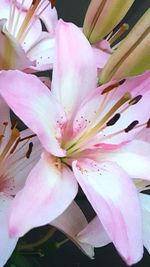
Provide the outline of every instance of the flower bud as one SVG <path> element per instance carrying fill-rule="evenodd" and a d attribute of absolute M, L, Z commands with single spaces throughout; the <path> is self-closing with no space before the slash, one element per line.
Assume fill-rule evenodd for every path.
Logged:
<path fill-rule="evenodd" d="M 134 27 L 124 40 L 122 42 L 118 48 L 111 57 L 110 57 L 101 73 L 100 72 L 99 83 L 101 84 L 105 83 L 112 79 L 116 80 L 120 80 L 126 78 L 124 77 L 139 75 L 143 73 L 145 71 L 150 68 L 149 54 L 150 48 L 150 8 L 141 18 Z"/>
<path fill-rule="evenodd" d="M 87 11 L 85 18 L 83 27 L 83 31 L 88 40 L 93 44 L 103 39 L 107 34 L 111 32 L 116 25 L 122 20 L 131 6 L 133 4 L 134 0 L 91 0 L 91 2 Z"/>

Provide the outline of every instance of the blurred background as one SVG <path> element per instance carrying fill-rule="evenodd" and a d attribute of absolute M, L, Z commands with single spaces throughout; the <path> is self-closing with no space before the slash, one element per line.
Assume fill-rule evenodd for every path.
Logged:
<path fill-rule="evenodd" d="M 95 250 L 95 260 L 91 260 L 86 256 L 70 241 L 67 242 L 58 249 L 56 249 L 55 243 L 63 240 L 67 237 L 57 231 L 54 235 L 51 242 L 44 243 L 44 246 L 38 247 L 35 251 L 31 253 L 27 252 L 26 253 L 14 254 L 12 258 L 6 266 L 9 267 L 61 267 L 124 267 L 126 266 L 117 253 L 113 245 L 108 245 L 102 248 Z M 56 0 L 56 6 L 58 13 L 59 17 L 66 21 L 74 23 L 80 27 L 82 27 L 84 18 L 90 0 Z M 131 9 L 126 16 L 123 21 L 128 23 L 131 28 L 148 7 L 150 4 L 150 0 L 135 0 L 135 1 Z M 77 202 L 84 212 L 88 219 L 93 218 L 93 212 L 89 204 L 81 192 L 77 198 Z M 43 235 L 47 230 L 47 226 L 46 226 L 39 229 L 33 230 L 24 237 L 31 242 L 31 238 L 33 241 L 37 239 L 39 235 Z M 144 256 L 141 262 L 133 266 L 136 267 L 150 267 L 150 258 L 149 254 L 145 250 Z"/>

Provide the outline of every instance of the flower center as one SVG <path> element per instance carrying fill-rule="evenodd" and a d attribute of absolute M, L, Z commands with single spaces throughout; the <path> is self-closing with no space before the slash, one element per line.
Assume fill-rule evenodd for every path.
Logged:
<path fill-rule="evenodd" d="M 10 9 L 8 23 L 8 31 L 16 38 L 19 43 L 21 43 L 25 37 L 26 37 L 33 25 L 36 21 L 46 9 L 50 4 L 50 2 L 46 0 L 33 0 L 22 22 L 20 22 L 22 16 L 21 15 L 24 10 L 24 4 L 25 0 L 22 0 L 22 1 L 19 7 L 18 6 L 17 0 L 12 0 L 10 5 Z"/>

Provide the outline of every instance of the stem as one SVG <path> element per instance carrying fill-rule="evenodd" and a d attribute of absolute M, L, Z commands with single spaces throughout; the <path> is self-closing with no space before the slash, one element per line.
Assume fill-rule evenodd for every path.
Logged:
<path fill-rule="evenodd" d="M 19 251 L 24 250 L 29 250 L 37 247 L 41 245 L 50 239 L 54 234 L 56 230 L 54 227 L 51 227 L 49 231 L 48 231 L 46 235 L 37 241 L 30 244 L 20 245 L 19 244 L 18 249 Z"/>

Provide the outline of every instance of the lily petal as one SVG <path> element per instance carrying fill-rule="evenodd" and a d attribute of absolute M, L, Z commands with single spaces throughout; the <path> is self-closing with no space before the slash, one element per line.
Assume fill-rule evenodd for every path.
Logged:
<path fill-rule="evenodd" d="M 112 151 L 111 153 L 103 153 L 102 157 L 101 157 L 104 161 L 106 158 L 111 161 L 115 162 L 128 173 L 129 176 L 133 178 L 137 178 L 141 179 L 150 180 L 150 161 L 149 163 L 150 155 L 150 143 L 138 140 L 135 140 L 130 142 L 116 151 Z"/>
<path fill-rule="evenodd" d="M 37 42 L 33 44 L 27 52 L 27 56 L 33 61 L 36 61 L 36 66 L 31 67 L 31 69 L 41 71 L 48 70 L 52 68 L 52 65 L 54 61 L 54 50 L 55 40 L 51 38 L 49 34 L 45 32 L 43 32 Z"/>
<path fill-rule="evenodd" d="M 17 116 L 21 118 L 24 122 L 32 131 L 36 133 L 45 149 L 55 155 L 60 156 L 65 156 L 65 151 L 60 148 L 59 140 L 61 140 L 63 126 L 66 121 L 65 115 L 63 110 L 61 106 L 57 102 L 54 98 L 50 90 L 36 77 L 32 75 L 28 75 L 18 71 L 11 71 L 3 72 L 3 70 L 0 74 L 0 92 L 3 97 L 11 108 L 16 114 Z M 11 83 L 9 82 L 11 79 Z"/>
<path fill-rule="evenodd" d="M 98 217 L 99 216 L 96 216 L 78 235 L 78 239 L 82 244 L 82 242 L 88 244 L 92 245 L 94 247 L 101 247 L 106 245 L 110 243 L 111 243 L 110 239 L 106 233 L 106 232 L 103 227 Z"/>
<path fill-rule="evenodd" d="M 1 243 L 0 248 L 0 267 L 3 267 L 11 255 L 17 243 L 18 239 L 16 238 L 11 239 L 9 236 L 8 231 L 8 216 L 9 214 L 12 201 L 13 200 L 8 198 L 2 194 L 0 194 L 0 226 L 1 224 L 0 231 L 0 239 Z"/>
<path fill-rule="evenodd" d="M 58 19 L 57 11 L 55 7 L 51 8 L 51 6 L 50 4 L 40 16 L 41 21 L 42 20 L 48 31 L 51 35 L 54 35 L 55 29 Z M 47 3 L 49 2 L 48 0 Z M 40 8 L 39 11 L 40 13 Z"/>
<path fill-rule="evenodd" d="M 26 232 L 35 227 L 47 224 L 53 220 L 58 216 L 68 207 L 75 197 L 77 193 L 78 189 L 77 183 L 70 169 L 66 167 L 61 166 L 61 163 L 56 160 L 55 158 L 51 158 L 50 155 L 43 154 L 40 160 L 30 173 L 28 177 L 25 185 L 22 191 L 18 193 L 13 202 L 12 210 L 10 218 L 10 237 L 20 236 L 24 235 Z"/>
<path fill-rule="evenodd" d="M 150 196 L 142 193 L 139 194 L 140 198 L 141 205 L 142 211 L 143 227 L 143 241 L 144 245 L 150 254 Z"/>
<path fill-rule="evenodd" d="M 58 100 L 62 103 L 69 118 L 70 118 L 77 107 L 82 100 L 88 92 L 96 87 L 97 77 L 97 69 L 92 47 L 91 47 L 86 38 L 78 27 L 71 23 L 66 23 L 61 20 L 57 23 L 56 32 L 56 52 L 54 62 L 55 62 L 54 67 L 52 85 L 52 91 L 56 96 Z"/>
<path fill-rule="evenodd" d="M 93 258 L 94 254 L 93 248 L 92 248 L 91 244 L 86 244 L 86 242 L 80 242 L 78 238 L 77 239 L 77 234 L 84 228 L 86 227 L 88 223 L 83 213 L 77 204 L 73 201 L 69 207 L 58 217 L 53 221 L 50 224 L 57 228 L 70 238 L 85 254 L 91 258 Z"/>
<path fill-rule="evenodd" d="M 42 147 L 40 142 L 38 138 L 36 137 L 35 137 L 31 139 L 32 143 L 32 151 L 29 157 L 27 158 L 26 154 L 29 149 L 29 145 L 30 141 L 25 140 L 25 143 L 20 142 L 17 147 L 15 151 L 13 152 L 12 156 L 8 157 L 5 164 L 6 165 L 4 170 L 6 171 L 8 177 L 10 177 L 10 181 L 12 182 L 13 186 L 14 187 L 11 186 L 10 190 L 10 195 L 16 195 L 17 192 L 22 189 L 29 174 L 32 169 L 39 160 L 42 152 Z M 27 129 L 20 133 L 20 138 L 23 138 L 32 135 L 33 133 L 31 130 Z M 9 190 L 9 189 L 10 188 L 6 189 Z"/>
<path fill-rule="evenodd" d="M 127 264 L 129 265 L 133 264 L 137 262 L 141 259 L 143 253 L 142 234 L 140 207 L 138 196 L 134 185 L 127 175 L 117 164 L 110 162 L 104 162 L 100 164 L 94 161 L 86 159 L 81 162 L 77 161 L 73 161 L 73 170 L 77 180 L 82 188 L 88 199 L 91 203 L 101 221 L 106 232 L 120 254 Z"/>

